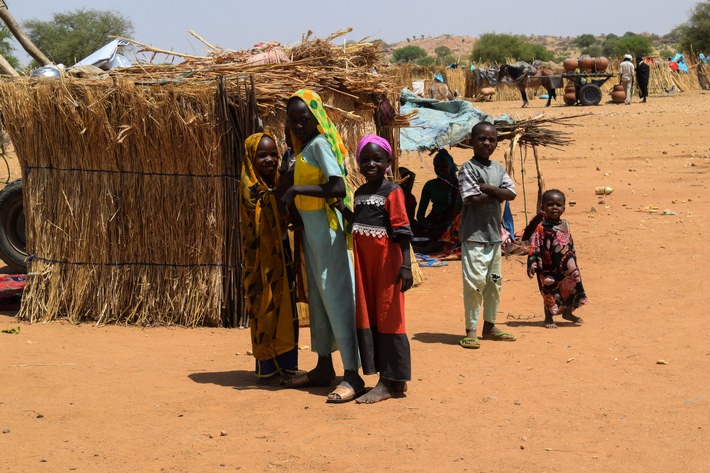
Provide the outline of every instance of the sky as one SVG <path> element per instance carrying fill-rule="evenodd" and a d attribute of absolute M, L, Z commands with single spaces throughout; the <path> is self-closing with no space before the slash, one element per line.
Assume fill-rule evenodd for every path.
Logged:
<path fill-rule="evenodd" d="M 54 13 L 83 9 L 109 10 L 117 12 L 131 20 L 134 26 L 134 39 L 158 48 L 204 56 L 208 48 L 187 33 L 192 30 L 214 45 L 233 50 L 250 49 L 256 42 L 276 40 L 283 44 L 298 43 L 305 32 L 311 30 L 319 37 L 327 37 L 330 33 L 351 26 L 354 31 L 346 36 L 346 40 L 359 40 L 366 37 L 392 43 L 416 36 L 462 35 L 475 37 L 485 33 L 502 33 L 527 35 L 576 36 L 588 33 L 597 35 L 613 33 L 622 36 L 625 32 L 665 34 L 686 21 L 697 0 L 676 0 L 672 2 L 657 0 L 590 0 L 584 1 L 556 0 L 535 2 L 531 0 L 496 0 L 485 2 L 455 0 L 437 1 L 411 0 L 407 2 L 383 0 L 318 1 L 306 0 L 296 1 L 274 0 L 263 1 L 205 0 L 4 0 L 9 10 L 20 24 L 29 19 L 49 21 Z M 30 61 L 18 44 L 15 51 L 22 64 Z"/>

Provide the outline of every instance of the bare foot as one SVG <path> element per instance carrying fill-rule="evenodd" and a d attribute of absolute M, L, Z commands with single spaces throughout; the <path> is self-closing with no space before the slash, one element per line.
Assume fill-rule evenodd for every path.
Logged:
<path fill-rule="evenodd" d="M 371 390 L 356 400 L 356 403 L 372 404 L 378 402 L 388 399 L 393 397 L 395 394 L 390 381 L 384 380 L 381 377 L 378 384 Z"/>
<path fill-rule="evenodd" d="M 545 328 L 549 329 L 553 329 L 557 328 L 557 326 L 554 322 L 552 316 L 546 314 L 545 321 L 544 319 L 544 324 Z"/>
<path fill-rule="evenodd" d="M 583 319 L 580 317 L 575 316 L 573 313 L 569 312 L 570 313 L 565 313 L 562 315 L 563 319 L 567 320 L 573 323 L 574 324 L 580 325 L 583 323 Z"/>

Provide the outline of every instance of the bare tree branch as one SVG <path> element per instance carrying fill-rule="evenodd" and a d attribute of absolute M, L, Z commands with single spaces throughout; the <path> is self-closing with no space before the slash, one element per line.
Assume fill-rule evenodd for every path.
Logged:
<path fill-rule="evenodd" d="M 47 65 L 52 63 L 34 44 L 24 33 L 10 12 L 4 0 L 0 0 L 0 18 L 6 25 L 11 33 L 17 40 L 26 52 L 38 63 L 42 66 Z"/>
<path fill-rule="evenodd" d="M 1 55 L 0 56 L 0 73 L 5 75 L 18 76 L 19 76 L 18 72 L 14 69 L 10 63 Z"/>

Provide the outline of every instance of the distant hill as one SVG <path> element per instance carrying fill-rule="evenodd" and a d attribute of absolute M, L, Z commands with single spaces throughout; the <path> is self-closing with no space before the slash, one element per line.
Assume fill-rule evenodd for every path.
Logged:
<path fill-rule="evenodd" d="M 474 45 L 477 41 L 477 37 L 447 34 L 435 37 L 414 37 L 386 45 L 383 50 L 385 60 L 390 60 L 394 50 L 410 45 L 421 47 L 431 56 L 436 56 L 434 51 L 437 47 L 446 46 L 451 50 L 453 55 L 463 61 L 467 61 Z M 539 35 L 537 36 L 527 36 L 528 40 L 542 45 L 560 57 L 577 57 L 581 54 L 579 48 L 573 44 L 574 37 L 560 37 Z M 663 39 L 655 35 L 649 34 L 653 42 L 657 52 L 668 45 Z M 605 38 L 599 35 L 597 39 L 601 42 Z"/>
<path fill-rule="evenodd" d="M 436 37 L 428 37 L 407 39 L 396 43 L 390 44 L 384 49 L 385 57 L 390 58 L 394 50 L 410 45 L 421 47 L 431 56 L 435 56 L 434 50 L 438 47 L 442 46 L 446 46 L 450 48 L 453 55 L 462 59 L 467 59 L 471 52 L 477 38 L 468 36 L 452 35 L 443 35 Z"/>

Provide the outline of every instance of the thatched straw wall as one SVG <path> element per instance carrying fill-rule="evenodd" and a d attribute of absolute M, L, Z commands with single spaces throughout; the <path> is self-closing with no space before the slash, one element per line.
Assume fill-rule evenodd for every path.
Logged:
<path fill-rule="evenodd" d="M 64 315 L 72 322 L 89 321 L 151 324 L 218 325 L 222 295 L 224 230 L 222 161 L 219 124 L 216 120 L 215 83 L 190 86 L 137 87 L 130 83 L 36 80 L 14 81 L 0 83 L 0 109 L 23 168 L 28 252 L 32 257 L 20 316 L 30 321 L 51 320 Z"/>
<path fill-rule="evenodd" d="M 229 324 L 224 308 L 240 309 L 238 264 L 234 260 L 236 182 L 234 164 L 228 170 L 224 157 L 233 151 L 225 149 L 224 134 L 217 103 L 217 80 L 142 86 L 118 78 L 111 81 L 19 79 L 0 83 L 0 109 L 23 168 L 29 263 L 29 275 L 20 317 L 33 322 L 66 317 L 72 322 L 125 323 L 151 325 L 179 324 L 188 326 Z M 376 132 L 374 107 L 363 98 L 324 90 L 321 94 L 348 148 L 348 181 L 353 191 L 364 181 L 355 164 L 356 144 L 364 134 Z M 286 118 L 284 108 L 263 117 L 265 127 L 281 137 Z M 240 147 L 243 136 L 232 139 Z M 228 87 L 235 87 L 235 81 L 225 81 Z M 249 123 L 257 114 L 243 118 Z"/>
<path fill-rule="evenodd" d="M 429 67 L 413 65 L 389 65 L 377 70 L 387 77 L 389 81 L 397 85 L 400 89 L 405 87 L 412 88 L 412 80 L 425 80 L 425 93 L 434 81 L 434 74 L 441 74 L 452 92 L 458 90 L 462 97 L 466 89 L 466 68 L 460 68 L 453 69 L 439 66 L 429 66 Z"/>

